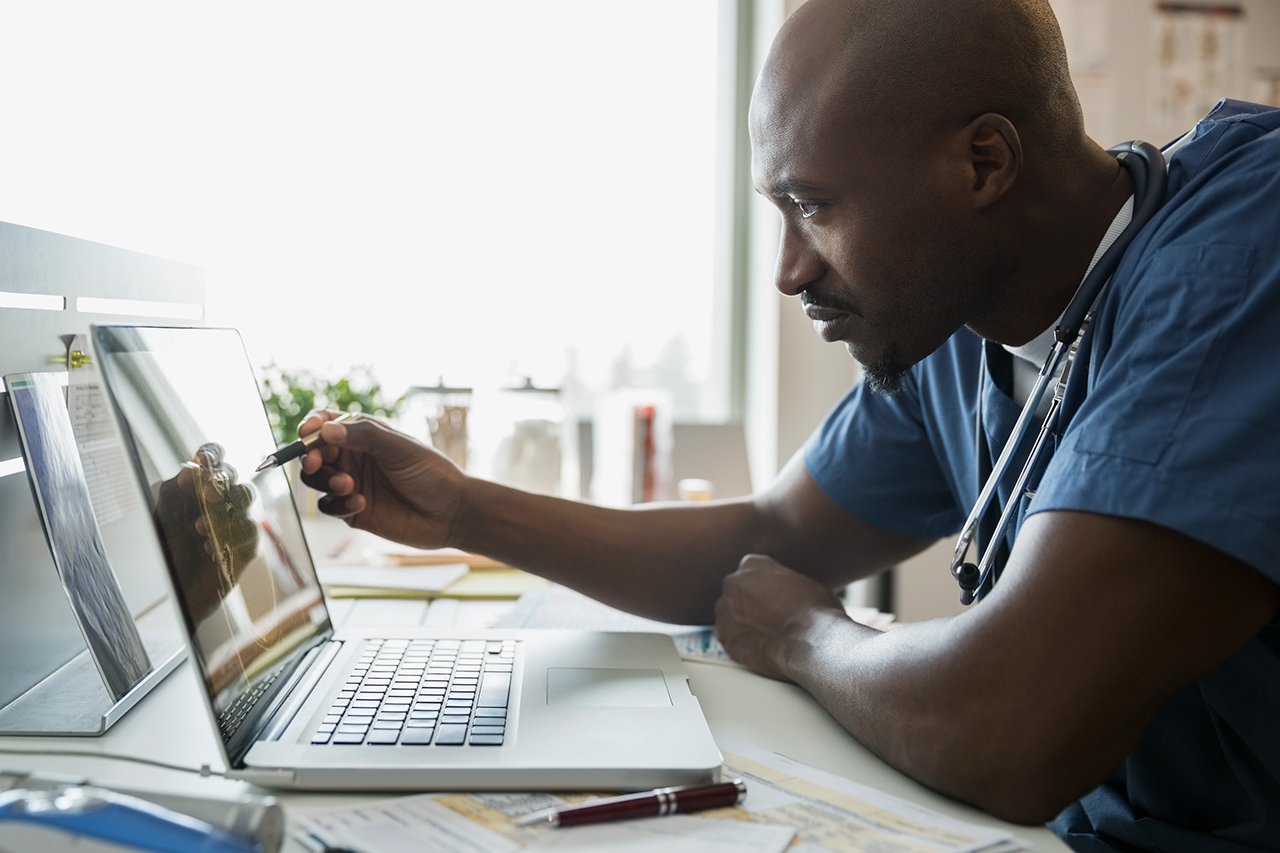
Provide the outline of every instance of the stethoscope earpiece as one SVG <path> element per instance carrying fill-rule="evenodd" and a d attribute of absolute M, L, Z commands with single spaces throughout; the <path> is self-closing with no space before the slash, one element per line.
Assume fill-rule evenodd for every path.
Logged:
<path fill-rule="evenodd" d="M 973 602 L 980 577 L 980 573 L 977 564 L 970 562 L 964 562 L 952 573 L 960 589 L 960 604 L 967 606 Z"/>

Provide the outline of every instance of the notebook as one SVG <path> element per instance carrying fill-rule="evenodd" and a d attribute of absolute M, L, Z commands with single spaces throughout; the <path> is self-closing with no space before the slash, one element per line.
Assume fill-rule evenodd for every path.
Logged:
<path fill-rule="evenodd" d="M 269 787 L 306 789 L 621 790 L 706 782 L 715 779 L 722 760 L 670 636 L 654 634 L 546 630 L 334 629 L 284 470 L 253 471 L 275 448 L 255 378 L 238 332 L 229 329 L 93 326 L 101 371 L 123 439 L 150 506 L 210 715 L 231 774 Z"/>

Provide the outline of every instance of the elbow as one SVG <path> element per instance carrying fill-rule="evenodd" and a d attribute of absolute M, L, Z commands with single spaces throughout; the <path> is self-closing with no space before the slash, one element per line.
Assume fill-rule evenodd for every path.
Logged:
<path fill-rule="evenodd" d="M 963 779 L 955 780 L 953 790 L 947 792 L 959 799 L 969 803 L 1002 820 L 1021 825 L 1041 825 L 1053 819 L 1069 804 L 1093 785 L 1080 783 L 1078 774 L 1072 773 L 1068 761 L 1047 760 L 1045 756 L 1011 755 L 1006 754 L 997 759 L 978 760 L 970 765 Z"/>
<path fill-rule="evenodd" d="M 1062 798 L 1049 791 L 1022 790 L 1006 792 L 992 797 L 988 803 L 973 803 L 993 816 L 1010 823 L 1026 825 L 1042 825 L 1050 821 L 1060 813 L 1074 798 Z"/>
<path fill-rule="evenodd" d="M 1024 728 L 1005 727 L 1002 734 L 985 734 L 1002 730 L 984 727 L 984 735 L 975 738 L 971 734 L 949 740 L 948 746 L 931 750 L 927 759 L 907 772 L 940 792 L 978 808 L 1002 820 L 1023 825 L 1041 825 L 1051 820 L 1074 800 L 1094 786 L 1106 775 L 1098 772 L 1099 763 L 1085 759 L 1086 749 L 1063 750 L 1038 738 Z"/>

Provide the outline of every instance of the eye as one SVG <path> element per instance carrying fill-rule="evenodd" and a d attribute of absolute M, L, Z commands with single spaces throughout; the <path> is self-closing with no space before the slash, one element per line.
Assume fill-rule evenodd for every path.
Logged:
<path fill-rule="evenodd" d="M 799 211 L 803 219 L 808 219 L 815 215 L 823 205 L 817 202 L 811 202 L 793 198 L 793 202 Z"/>

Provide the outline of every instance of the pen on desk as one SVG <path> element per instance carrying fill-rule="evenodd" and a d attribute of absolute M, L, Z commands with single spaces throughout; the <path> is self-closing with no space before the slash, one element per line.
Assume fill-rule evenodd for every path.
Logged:
<path fill-rule="evenodd" d="M 747 793 L 745 783 L 741 778 L 729 782 L 706 785 L 661 788 L 656 790 L 591 801 L 585 803 L 531 813 L 517 821 L 517 825 L 522 826 L 544 823 L 554 827 L 564 827 L 582 824 L 691 812 L 736 805 L 744 799 Z"/>
<path fill-rule="evenodd" d="M 255 473 L 259 473 L 273 467 L 280 466 L 287 462 L 302 456 L 312 447 L 321 441 L 321 433 L 318 429 L 313 432 L 277 449 L 273 454 L 269 456 L 255 469 Z M 334 419 L 332 423 L 344 423 L 356 418 L 354 413 L 348 413 Z"/>

